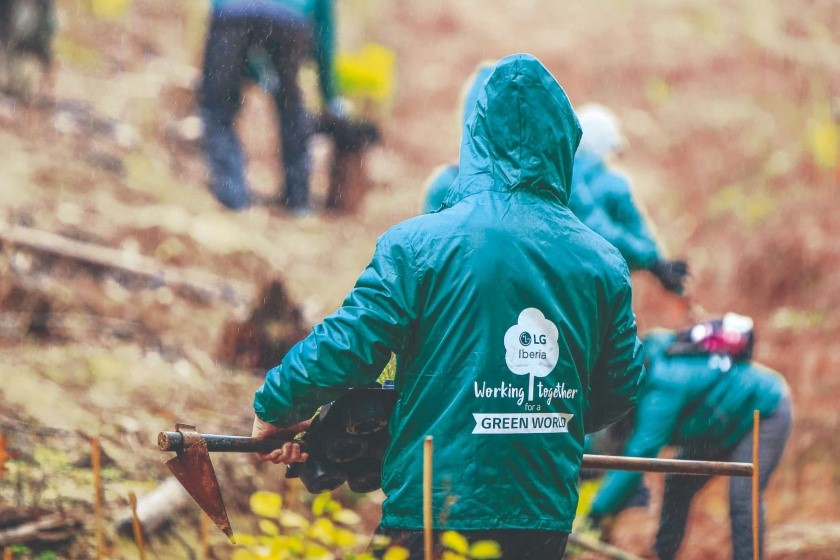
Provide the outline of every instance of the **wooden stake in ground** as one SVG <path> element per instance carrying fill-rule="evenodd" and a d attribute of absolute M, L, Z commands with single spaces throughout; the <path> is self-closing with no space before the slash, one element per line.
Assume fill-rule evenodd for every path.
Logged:
<path fill-rule="evenodd" d="M 6 448 L 6 437 L 4 432 L 0 432 L 0 477 L 5 473 L 6 468 L 5 464 L 8 460 L 13 458 L 13 456 Z"/>
<path fill-rule="evenodd" d="M 426 436 L 424 443 L 423 478 L 423 507 L 424 529 L 424 554 L 425 560 L 433 560 L 433 534 L 432 511 L 432 468 L 433 436 Z"/>
<path fill-rule="evenodd" d="M 4 554 L 3 556 L 4 560 L 13 560 L 13 552 L 11 548 L 12 547 L 6 547 L 4 550 Z"/>
<path fill-rule="evenodd" d="M 90 441 L 91 445 L 91 466 L 93 474 L 94 494 L 94 513 L 96 545 L 96 556 L 97 560 L 102 560 L 104 551 L 104 541 L 102 503 L 100 444 L 98 437 L 92 437 Z"/>
<path fill-rule="evenodd" d="M 132 526 L 134 539 L 138 550 L 140 560 L 145 560 L 145 548 L 143 536 L 143 532 L 140 520 L 137 514 L 137 498 L 135 493 L 132 491 L 128 493 L 132 516 Z"/>
<path fill-rule="evenodd" d="M 759 525 L 760 513 L 759 509 L 760 505 L 759 500 L 759 458 L 760 424 L 760 415 L 758 410 L 754 410 L 753 443 L 753 456 L 752 461 L 753 465 L 752 486 L 752 510 L 753 548 L 753 556 L 754 560 L 759 560 L 760 544 Z"/>
<path fill-rule="evenodd" d="M 209 556 L 209 529 L 211 520 L 208 515 L 202 512 L 200 516 L 200 560 L 208 560 Z"/>

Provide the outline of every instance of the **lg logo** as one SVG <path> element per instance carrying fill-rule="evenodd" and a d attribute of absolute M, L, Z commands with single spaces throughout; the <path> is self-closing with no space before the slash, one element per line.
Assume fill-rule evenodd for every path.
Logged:
<path fill-rule="evenodd" d="M 522 332 L 519 337 L 519 341 L 522 346 L 528 346 L 532 344 L 546 345 L 547 339 L 546 334 L 537 334 L 533 335 L 527 332 Z"/>

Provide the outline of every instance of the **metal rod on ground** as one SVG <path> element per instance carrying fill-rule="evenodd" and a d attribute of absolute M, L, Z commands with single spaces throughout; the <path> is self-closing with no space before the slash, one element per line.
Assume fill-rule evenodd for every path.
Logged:
<path fill-rule="evenodd" d="M 90 441 L 91 445 L 91 466 L 93 473 L 94 495 L 95 539 L 96 537 L 96 556 L 97 560 L 103 559 L 104 549 L 103 514 L 102 507 L 101 468 L 100 446 L 98 437 L 92 437 Z"/>
<path fill-rule="evenodd" d="M 133 535 L 138 551 L 140 560 L 145 560 L 145 549 L 142 526 L 139 518 L 137 514 L 137 499 L 136 494 L 132 491 L 128 493 L 131 510 Z"/>
<path fill-rule="evenodd" d="M 759 485 L 759 453 L 760 431 L 760 414 L 758 410 L 754 410 L 753 417 L 754 421 L 753 432 L 753 452 L 752 461 L 753 465 L 752 482 L 752 514 L 753 548 L 753 556 L 754 560 L 759 560 L 760 554 L 760 539 L 759 530 L 760 516 Z"/>
<path fill-rule="evenodd" d="M 744 463 L 713 461 L 698 461 L 675 459 L 666 459 L 597 455 L 583 455 L 582 468 L 609 470 L 621 470 L 643 472 L 655 472 L 690 475 L 720 475 L 749 477 L 753 475 L 753 465 L 749 463 Z"/>
<path fill-rule="evenodd" d="M 433 560 L 433 534 L 432 511 L 432 468 L 433 436 L 426 436 L 424 443 L 423 482 L 423 507 L 424 529 L 424 554 L 425 560 Z"/>

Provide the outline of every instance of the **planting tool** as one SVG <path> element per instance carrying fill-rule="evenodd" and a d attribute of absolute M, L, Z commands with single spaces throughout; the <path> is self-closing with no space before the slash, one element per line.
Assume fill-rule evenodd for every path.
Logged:
<path fill-rule="evenodd" d="M 292 441 L 292 438 L 279 439 L 197 433 L 194 426 L 186 424 L 177 424 L 175 432 L 161 432 L 158 437 L 158 445 L 161 451 L 174 451 L 178 454 L 166 463 L 170 470 L 198 504 L 227 536 L 232 539 L 232 531 L 222 498 L 220 488 L 208 452 L 253 452 L 265 453 L 278 448 L 284 443 Z M 753 477 L 754 466 L 750 463 L 643 458 L 587 454 L 583 456 L 582 468 L 601 470 L 625 470 L 641 472 L 658 472 L 688 475 L 717 475 L 747 477 Z"/>

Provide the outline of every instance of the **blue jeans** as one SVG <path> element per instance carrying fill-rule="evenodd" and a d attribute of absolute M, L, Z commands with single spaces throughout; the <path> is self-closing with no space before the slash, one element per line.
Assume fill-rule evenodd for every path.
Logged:
<path fill-rule="evenodd" d="M 236 210 L 248 208 L 253 201 L 245 176 L 245 156 L 234 126 L 235 117 L 242 104 L 242 90 L 249 50 L 254 45 L 264 49 L 282 82 L 272 94 L 280 121 L 280 142 L 284 175 L 283 205 L 292 210 L 308 208 L 310 163 L 308 152 L 308 141 L 312 133 L 312 125 L 303 105 L 297 78 L 301 62 L 308 51 L 311 40 L 308 27 L 298 22 L 274 21 L 263 17 L 219 15 L 213 14 L 206 44 L 199 98 L 200 114 L 204 127 L 204 150 L 210 173 L 210 188 L 217 200 L 229 208 Z"/>
<path fill-rule="evenodd" d="M 683 538 L 691 501 L 695 494 L 712 478 L 707 476 L 666 475 L 665 487 L 659 527 L 655 547 L 660 560 L 669 560 L 675 557 Z M 791 402 L 786 396 L 771 416 L 761 421 L 759 441 L 759 533 L 760 555 L 763 559 L 764 523 L 764 492 L 771 476 L 780 460 L 790 433 L 792 418 Z M 747 477 L 731 477 L 730 482 L 730 515 L 733 550 L 732 560 L 751 560 L 753 556 L 752 532 L 751 479 Z M 685 446 L 678 451 L 677 458 L 682 459 L 728 461 L 752 463 L 752 432 L 750 432 L 732 449 L 693 449 Z"/>

